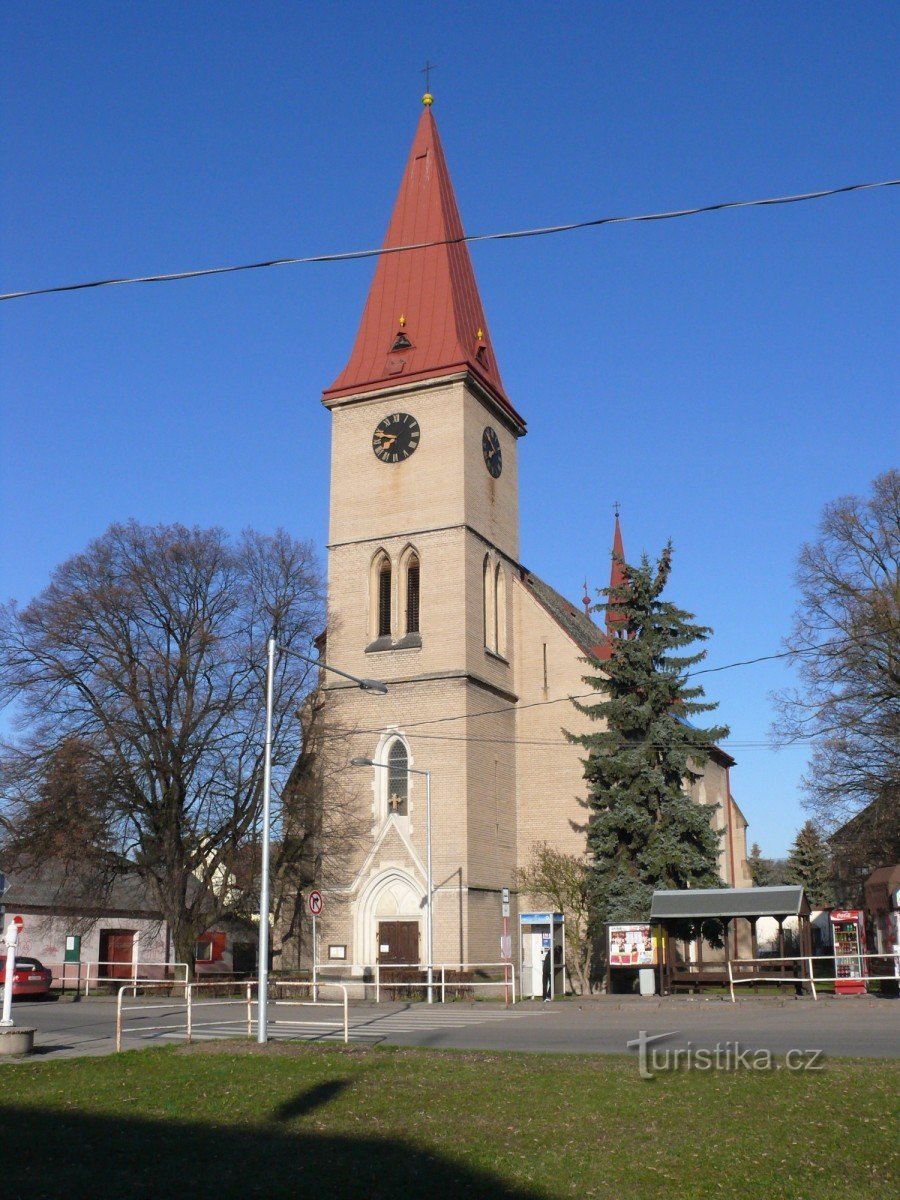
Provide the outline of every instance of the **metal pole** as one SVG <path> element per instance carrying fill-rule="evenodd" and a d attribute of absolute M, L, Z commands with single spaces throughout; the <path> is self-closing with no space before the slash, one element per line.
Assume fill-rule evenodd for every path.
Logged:
<path fill-rule="evenodd" d="M 260 890 L 260 923 L 258 945 L 258 1005 L 257 1042 L 263 1045 L 267 1042 L 268 961 L 269 953 L 270 867 L 271 766 L 275 660 L 276 652 L 276 639 L 270 636 L 267 647 L 266 714 L 263 792 L 261 877 Z"/>
<path fill-rule="evenodd" d="M 426 783 L 426 879 L 427 892 L 426 931 L 427 975 L 427 1004 L 433 1004 L 433 895 L 432 850 L 431 800 L 431 773 L 429 769 L 424 772 Z"/>
<path fill-rule="evenodd" d="M 11 1016 L 11 1006 L 17 942 L 18 938 L 18 926 L 10 921 L 5 932 L 6 955 L 5 964 L 5 974 L 3 990 L 2 1015 L 0 1019 L 0 1027 L 11 1027 L 15 1024 Z"/>
<path fill-rule="evenodd" d="M 509 968 L 510 950 L 509 927 L 509 916 L 503 915 L 503 951 L 502 956 L 504 963 L 504 1000 L 506 1005 L 509 1006 Z"/>
<path fill-rule="evenodd" d="M 317 929 L 316 914 L 312 912 L 312 999 L 315 1004 L 318 998 L 317 991 Z"/>

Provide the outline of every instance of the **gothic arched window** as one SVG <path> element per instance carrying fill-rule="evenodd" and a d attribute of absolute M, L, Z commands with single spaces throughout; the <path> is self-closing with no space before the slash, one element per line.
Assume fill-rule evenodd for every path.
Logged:
<path fill-rule="evenodd" d="M 406 634 L 416 634 L 420 632 L 420 564 L 418 556 L 413 551 L 407 559 L 405 566 L 406 598 Z"/>
<path fill-rule="evenodd" d="M 506 601 L 505 576 L 500 564 L 496 566 L 494 594 L 495 602 L 495 626 L 496 630 L 495 641 L 496 652 L 505 658 L 507 654 Z"/>
<path fill-rule="evenodd" d="M 392 576 L 390 559 L 384 554 L 377 567 L 376 575 L 377 587 L 376 601 L 377 611 L 376 637 L 391 637 L 391 606 Z"/>
<path fill-rule="evenodd" d="M 496 651 L 495 587 L 495 579 L 490 557 L 486 555 L 483 566 L 483 606 L 484 628 L 484 645 L 491 653 Z"/>
<path fill-rule="evenodd" d="M 387 808 L 389 813 L 401 816 L 407 816 L 408 784 L 408 754 L 405 744 L 398 739 L 391 744 L 388 754 L 388 769 Z"/>

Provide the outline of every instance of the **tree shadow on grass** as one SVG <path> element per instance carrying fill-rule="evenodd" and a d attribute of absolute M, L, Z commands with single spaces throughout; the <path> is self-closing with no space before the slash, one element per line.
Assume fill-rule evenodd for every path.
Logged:
<path fill-rule="evenodd" d="M 243 1200 L 257 1196 L 320 1200 L 455 1200 L 484 1197 L 493 1200 L 538 1200 L 540 1193 L 509 1186 L 496 1177 L 403 1142 L 401 1129 L 395 1139 L 287 1133 L 269 1126 L 219 1126 L 130 1118 L 117 1119 L 62 1111 L 21 1109 L 0 1105 L 0 1154 L 3 1158 L 3 1200 L 59 1200 L 59 1196 L 78 1197 L 113 1195 L 135 1200 L 157 1200 L 161 1195 L 210 1197 L 220 1200 Z M 312 1106 L 324 1101 L 313 1097 Z"/>
<path fill-rule="evenodd" d="M 272 1116 L 273 1120 L 281 1122 L 308 1115 L 316 1109 L 328 1103 L 341 1093 L 351 1082 L 346 1079 L 336 1079 L 327 1081 L 301 1091 L 298 1095 L 278 1106 Z"/>

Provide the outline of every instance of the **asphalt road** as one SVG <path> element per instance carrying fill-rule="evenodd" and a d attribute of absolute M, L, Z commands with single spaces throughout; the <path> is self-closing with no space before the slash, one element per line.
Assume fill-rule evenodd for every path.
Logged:
<path fill-rule="evenodd" d="M 685 997 L 572 999 L 551 1004 L 526 1001 L 508 1010 L 494 1001 L 429 1006 L 422 1004 L 351 1004 L 350 1035 L 354 1042 L 420 1047 L 568 1053 L 622 1053 L 643 1031 L 649 1037 L 666 1034 L 665 1045 L 670 1048 L 766 1050 L 781 1058 L 789 1051 L 820 1051 L 827 1057 L 842 1056 L 883 1058 L 900 1058 L 900 1000 L 861 997 L 819 999 L 745 999 L 734 1005 L 721 999 Z M 114 1052 L 115 1000 L 103 996 L 79 1000 L 17 1001 L 12 1009 L 15 1024 L 36 1028 L 35 1052 L 41 1059 Z M 148 996 L 142 1009 L 125 1012 L 123 1049 L 185 1040 L 183 1005 Z M 270 1036 L 334 1042 L 342 1039 L 340 1008 L 277 1005 L 270 1009 Z M 246 1035 L 245 1006 L 210 1003 L 194 1010 L 194 1040 Z"/>

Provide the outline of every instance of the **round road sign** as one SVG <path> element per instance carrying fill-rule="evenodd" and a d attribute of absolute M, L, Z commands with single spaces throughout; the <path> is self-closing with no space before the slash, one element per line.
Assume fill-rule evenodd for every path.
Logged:
<path fill-rule="evenodd" d="M 313 916 L 319 915 L 322 911 L 323 905 L 323 899 L 321 893 L 314 890 L 309 893 L 308 900 L 308 904 L 309 910 Z"/>

